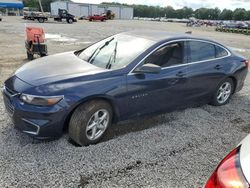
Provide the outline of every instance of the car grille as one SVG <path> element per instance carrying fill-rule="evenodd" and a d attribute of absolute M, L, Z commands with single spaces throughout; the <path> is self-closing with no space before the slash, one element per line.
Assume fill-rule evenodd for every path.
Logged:
<path fill-rule="evenodd" d="M 10 98 L 9 100 L 6 96 L 4 102 L 5 103 L 5 107 L 7 112 L 10 116 L 13 116 L 14 112 L 14 107 L 11 103 Z"/>
<path fill-rule="evenodd" d="M 5 107 L 7 112 L 10 116 L 13 116 L 14 112 L 14 106 L 12 105 L 11 98 L 15 96 L 17 93 L 18 95 L 18 93 L 14 91 L 9 89 L 10 88 L 4 87 L 3 91 L 3 95 Z"/>

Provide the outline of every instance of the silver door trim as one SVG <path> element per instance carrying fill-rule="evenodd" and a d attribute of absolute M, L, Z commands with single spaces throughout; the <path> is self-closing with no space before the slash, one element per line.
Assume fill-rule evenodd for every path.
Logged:
<path fill-rule="evenodd" d="M 212 44 L 216 46 L 218 46 L 222 48 L 227 51 L 227 55 L 222 57 L 209 59 L 207 60 L 198 61 L 186 63 L 178 65 L 175 65 L 167 67 L 162 68 L 162 70 L 174 68 L 179 67 L 195 64 L 202 63 L 215 60 L 223 59 L 228 57 L 232 55 L 230 51 L 228 49 L 221 45 L 215 43 L 215 42 L 203 40 L 201 39 L 177 39 L 179 40 L 175 40 L 169 41 L 164 43 L 159 46 L 158 46 L 149 53 L 138 63 L 136 65 L 128 74 L 128 75 L 132 75 L 139 74 L 133 72 L 145 59 L 157 50 L 162 47 L 170 43 L 183 41 L 196 41 L 208 43 Z"/>

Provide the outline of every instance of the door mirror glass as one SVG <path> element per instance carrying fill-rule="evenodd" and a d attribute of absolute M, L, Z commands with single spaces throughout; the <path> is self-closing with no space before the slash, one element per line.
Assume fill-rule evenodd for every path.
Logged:
<path fill-rule="evenodd" d="M 139 67 L 134 70 L 134 73 L 147 73 L 156 74 L 160 73 L 161 69 L 161 67 L 157 65 L 149 63 L 145 64 L 143 66 Z"/>

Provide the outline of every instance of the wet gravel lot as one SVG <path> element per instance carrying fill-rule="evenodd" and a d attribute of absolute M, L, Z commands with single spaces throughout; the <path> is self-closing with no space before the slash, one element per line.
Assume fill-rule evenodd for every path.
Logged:
<path fill-rule="evenodd" d="M 111 127 L 105 139 L 99 144 L 86 147 L 77 147 L 71 144 L 67 134 L 58 140 L 41 142 L 33 139 L 15 130 L 11 121 L 5 112 L 1 95 L 0 99 L 0 187 L 114 187 L 202 187 L 218 162 L 250 132 L 250 76 L 248 75 L 244 89 L 233 97 L 229 104 L 221 107 L 205 106 L 120 123 Z M 0 24 L 0 85 L 18 67 L 27 61 L 24 46 L 24 31 L 25 25 L 36 25 L 43 26 L 47 34 L 48 49 L 50 54 L 82 48 L 93 42 L 118 32 L 139 29 L 152 29 L 165 30 L 173 32 L 183 32 L 190 30 L 198 36 L 209 37 L 224 43 L 250 59 L 250 37 L 242 35 L 215 33 L 212 28 L 187 28 L 181 24 L 138 21 L 109 21 L 105 23 L 97 22 L 90 23 L 83 21 L 71 25 L 62 23 L 52 23 L 39 24 L 32 22 L 27 22 L 16 17 L 10 17 L 3 20 Z"/>

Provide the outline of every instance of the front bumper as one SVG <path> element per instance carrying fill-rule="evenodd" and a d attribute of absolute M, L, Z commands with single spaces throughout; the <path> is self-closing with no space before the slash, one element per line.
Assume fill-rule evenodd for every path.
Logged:
<path fill-rule="evenodd" d="M 20 94 L 13 91 L 5 87 L 2 89 L 3 99 L 6 111 L 12 120 L 14 124 L 15 128 L 16 128 L 22 132 L 31 136 L 38 139 L 47 139 L 60 137 L 62 135 L 65 119 L 67 113 L 65 109 L 62 105 L 64 101 L 53 106 L 44 107 L 31 105 L 22 102 L 19 98 Z"/>

